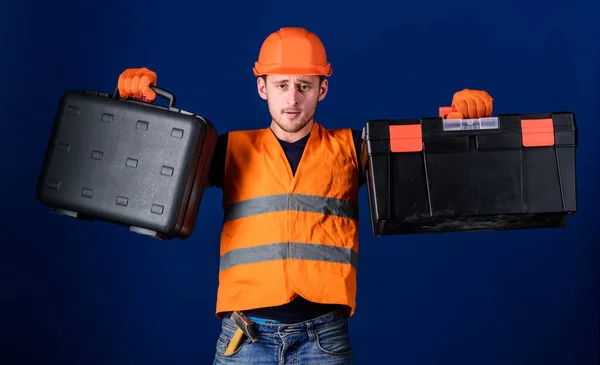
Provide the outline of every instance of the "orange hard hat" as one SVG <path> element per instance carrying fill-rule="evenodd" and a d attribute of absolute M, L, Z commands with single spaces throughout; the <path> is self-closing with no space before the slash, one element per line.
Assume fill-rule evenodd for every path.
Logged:
<path fill-rule="evenodd" d="M 258 59 L 253 70 L 255 76 L 270 74 L 313 75 L 330 76 L 332 72 L 331 66 L 327 59 L 326 51 L 322 42 L 317 35 L 304 28 L 296 27 L 286 27 L 272 33 L 266 38 L 261 47 Z"/>

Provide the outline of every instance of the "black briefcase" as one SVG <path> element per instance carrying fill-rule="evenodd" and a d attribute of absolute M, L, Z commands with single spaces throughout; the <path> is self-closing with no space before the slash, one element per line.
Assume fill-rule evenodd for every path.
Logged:
<path fill-rule="evenodd" d="M 165 106 L 121 99 L 116 88 L 113 94 L 84 90 L 75 90 L 64 93 L 59 103 L 37 187 L 37 198 L 54 212 L 86 220 L 99 220 L 128 227 L 131 231 L 163 239 L 186 238 L 193 233 L 216 141 L 217 131 L 209 120 L 199 115 L 176 108 L 174 94 L 153 86 L 156 95 L 169 99 L 169 105 Z"/>

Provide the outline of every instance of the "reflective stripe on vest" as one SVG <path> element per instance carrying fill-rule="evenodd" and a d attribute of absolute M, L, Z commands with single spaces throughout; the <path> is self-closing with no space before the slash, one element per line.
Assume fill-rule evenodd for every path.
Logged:
<path fill-rule="evenodd" d="M 319 196 L 303 194 L 280 194 L 255 198 L 234 203 L 225 208 L 224 221 L 225 223 L 230 221 L 258 214 L 288 210 L 294 210 L 332 215 L 357 220 L 358 218 L 358 210 L 356 205 L 348 201 L 337 199 Z"/>
<path fill-rule="evenodd" d="M 259 246 L 236 249 L 228 252 L 221 257 L 220 264 L 220 271 L 225 270 L 238 265 L 262 262 L 266 261 L 292 259 L 325 261 L 345 264 L 349 264 L 356 268 L 357 264 L 357 255 L 355 251 L 349 248 L 343 248 L 317 244 L 310 244 L 295 242 L 280 243 L 268 244 Z"/>

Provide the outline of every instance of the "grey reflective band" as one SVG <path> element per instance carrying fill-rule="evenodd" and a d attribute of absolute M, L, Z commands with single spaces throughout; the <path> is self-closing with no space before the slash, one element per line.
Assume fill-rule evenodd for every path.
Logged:
<path fill-rule="evenodd" d="M 290 243 L 280 243 L 270 244 L 254 247 L 236 249 L 226 253 L 220 258 L 220 271 L 222 271 L 239 265 L 255 263 L 278 260 L 295 259 L 304 260 L 312 260 L 348 264 L 356 268 L 357 266 L 357 254 L 353 249 L 316 244 L 292 242 Z"/>
<path fill-rule="evenodd" d="M 313 195 L 295 194 L 282 194 L 278 195 L 272 195 L 245 200 L 231 204 L 225 208 L 224 215 L 224 223 L 234 220 L 260 214 L 289 210 L 311 212 L 358 220 L 358 208 L 356 204 L 344 200 Z"/>

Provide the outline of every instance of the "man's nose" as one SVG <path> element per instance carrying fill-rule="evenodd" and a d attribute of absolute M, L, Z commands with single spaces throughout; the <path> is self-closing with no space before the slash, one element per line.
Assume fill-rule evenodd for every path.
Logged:
<path fill-rule="evenodd" d="M 298 90 L 294 88 L 291 88 L 288 95 L 287 103 L 291 105 L 293 105 L 298 104 L 298 100 L 300 96 L 300 94 Z"/>

